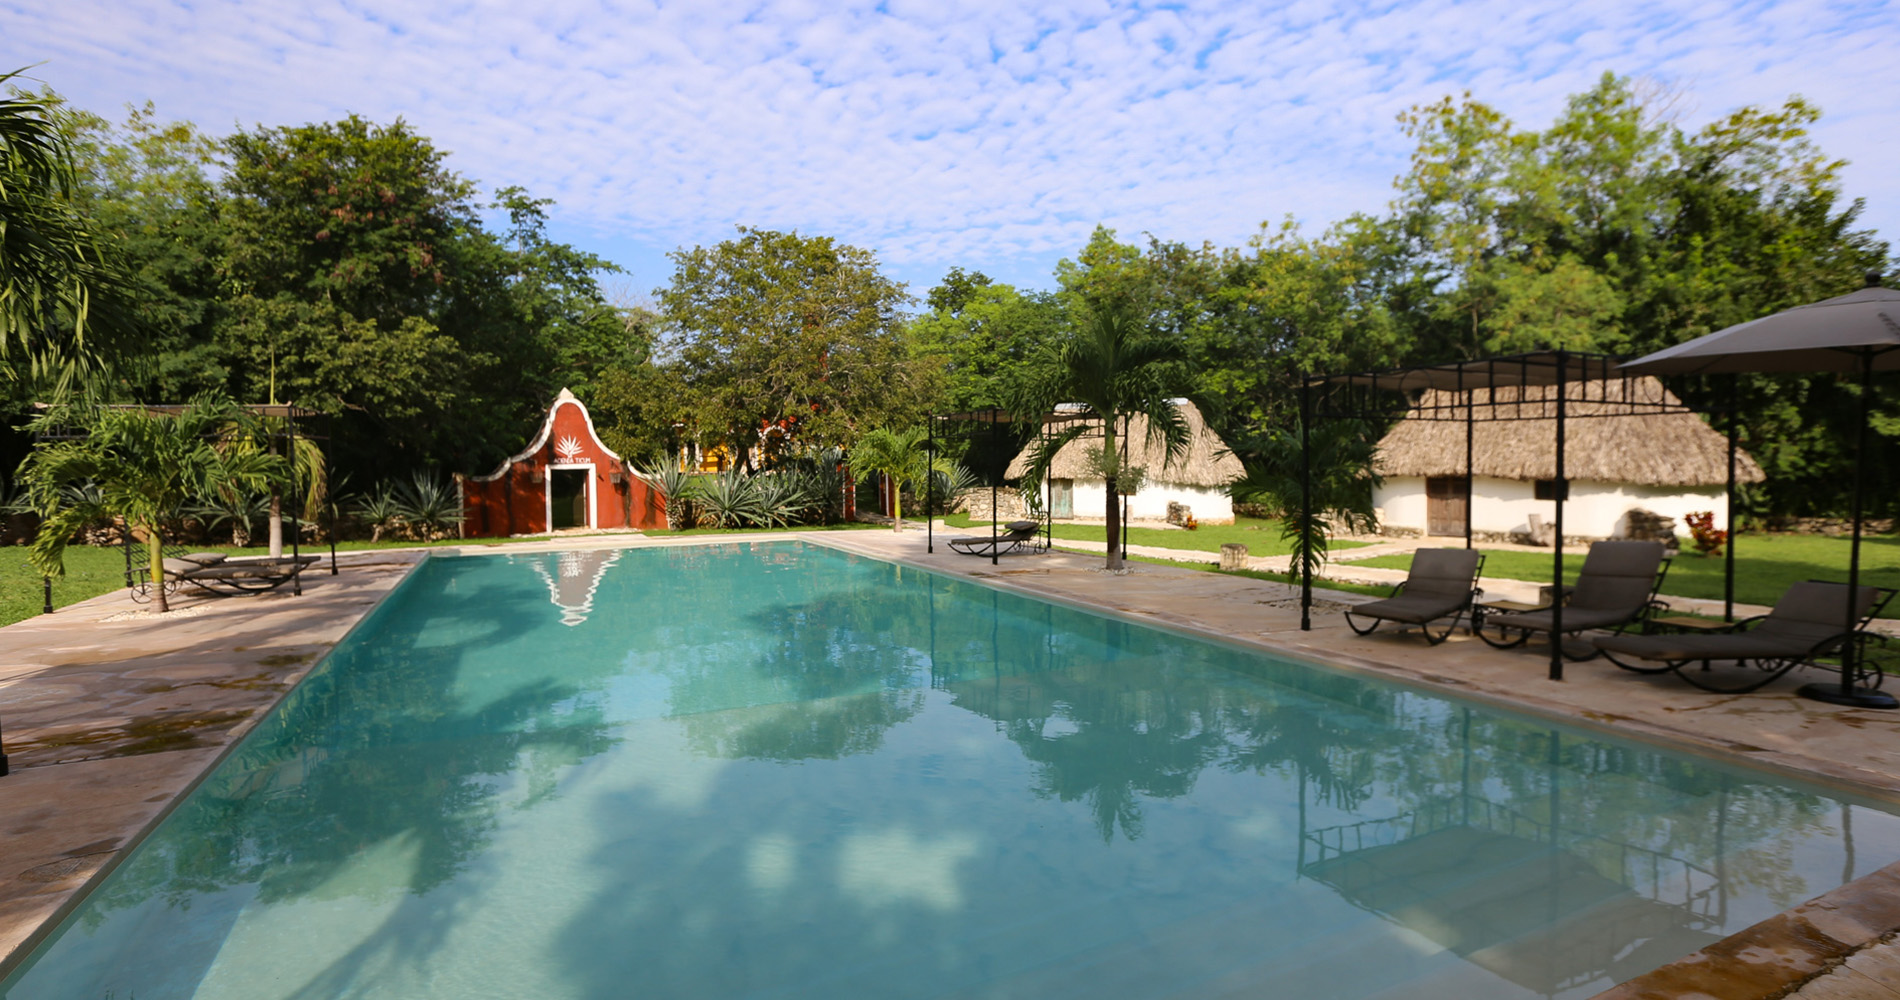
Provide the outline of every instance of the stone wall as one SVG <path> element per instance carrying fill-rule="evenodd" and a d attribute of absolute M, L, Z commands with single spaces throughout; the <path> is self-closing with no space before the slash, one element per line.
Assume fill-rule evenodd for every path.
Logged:
<path fill-rule="evenodd" d="M 995 491 L 997 516 L 993 516 L 991 508 L 992 491 L 987 487 L 963 491 L 958 496 L 954 508 L 968 513 L 973 520 L 981 522 L 999 521 L 1006 523 L 1012 521 L 1028 519 L 1030 516 L 1018 491 L 1013 488 L 1000 488 Z"/>

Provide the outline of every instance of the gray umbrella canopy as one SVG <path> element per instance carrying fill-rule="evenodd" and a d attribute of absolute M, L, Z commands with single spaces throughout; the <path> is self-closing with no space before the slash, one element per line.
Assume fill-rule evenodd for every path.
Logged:
<path fill-rule="evenodd" d="M 1854 632 L 1857 620 L 1852 595 L 1859 593 L 1865 474 L 1861 458 L 1868 454 L 1867 432 L 1875 371 L 1900 370 L 1900 292 L 1877 285 L 1879 275 L 1869 275 L 1870 286 L 1848 294 L 1783 311 L 1721 330 L 1619 366 L 1622 373 L 1652 375 L 1682 374 L 1831 372 L 1860 375 L 1860 422 L 1854 454 L 1853 536 L 1843 618 L 1845 632 Z M 1900 701 L 1882 692 L 1856 686 L 1858 645 L 1850 640 L 1843 648 L 1840 686 L 1813 684 L 1802 687 L 1802 695 L 1839 704 L 1876 708 L 1898 708 Z"/>
<path fill-rule="evenodd" d="M 1900 370 L 1900 291 L 1872 286 L 1855 292 L 1758 318 L 1637 359 L 1620 367 L 1621 373 L 1654 375 L 1756 372 L 1822 372 L 1861 373 L 1865 357 L 1871 355 L 1875 371 Z"/>

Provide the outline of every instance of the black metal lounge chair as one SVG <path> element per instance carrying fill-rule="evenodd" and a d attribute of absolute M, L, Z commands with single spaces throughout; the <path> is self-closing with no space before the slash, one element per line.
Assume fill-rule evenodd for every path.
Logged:
<path fill-rule="evenodd" d="M 288 583 L 308 566 L 318 561 L 320 557 L 314 555 L 275 558 L 257 557 L 226 560 L 216 553 L 196 554 L 214 557 L 210 562 L 195 560 L 190 556 L 163 559 L 168 588 L 190 584 L 214 594 L 228 596 L 269 591 Z"/>
<path fill-rule="evenodd" d="M 1890 589 L 1862 585 L 1855 599 L 1856 628 L 1842 629 L 1848 591 L 1846 584 L 1808 580 L 1791 586 L 1768 614 L 1736 622 L 1727 633 L 1600 637 L 1592 640 L 1613 664 L 1640 673 L 1674 672 L 1696 687 L 1721 693 L 1748 693 L 1767 685 L 1795 667 L 1840 650 L 1847 641 L 1886 641 L 1886 637 L 1870 632 L 1867 627 L 1896 593 Z M 1868 670 L 1870 687 L 1878 687 L 1883 674 Z M 1683 669 L 1693 662 L 1702 664 L 1700 670 Z"/>
<path fill-rule="evenodd" d="M 1662 543 L 1651 541 L 1600 541 L 1591 545 L 1575 586 L 1564 601 L 1561 627 L 1565 636 L 1605 628 L 1617 632 L 1642 623 L 1662 605 L 1656 598 L 1670 565 Z M 1479 637 L 1496 648 L 1507 649 L 1522 645 L 1535 633 L 1550 634 L 1556 627 L 1554 611 L 1549 607 L 1520 613 L 1484 615 L 1476 627 Z M 1594 645 L 1585 656 L 1573 656 L 1566 650 L 1563 655 L 1574 660 L 1589 660 L 1600 654 Z M 1551 636 L 1561 647 L 1562 636 Z"/>
<path fill-rule="evenodd" d="M 954 551 L 964 554 L 988 557 L 994 555 L 1005 555 L 1018 552 L 1037 553 L 1045 550 L 1039 534 L 1041 523 L 1034 520 L 1020 520 L 1006 524 L 1004 533 L 994 536 L 963 536 L 951 539 L 949 545 Z"/>
<path fill-rule="evenodd" d="M 1482 554 L 1474 550 L 1451 548 L 1423 548 L 1416 551 L 1407 580 L 1396 586 L 1389 598 L 1348 608 L 1345 613 L 1347 624 L 1358 635 L 1369 635 L 1383 621 L 1420 626 L 1429 645 L 1444 642 L 1456 627 L 1459 615 L 1470 615 L 1474 602 L 1483 594 L 1477 585 L 1484 559 Z M 1442 632 L 1434 634 L 1430 623 L 1448 618 Z M 1363 628 L 1354 618 L 1371 619 Z"/>

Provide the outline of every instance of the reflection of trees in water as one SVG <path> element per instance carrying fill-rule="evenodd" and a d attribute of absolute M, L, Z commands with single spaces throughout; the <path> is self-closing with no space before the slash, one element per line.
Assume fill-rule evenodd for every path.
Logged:
<path fill-rule="evenodd" d="M 692 750 L 710 756 L 789 761 L 870 753 L 880 748 L 886 731 L 922 711 L 925 654 L 915 647 L 929 598 L 917 588 L 880 586 L 883 567 L 835 558 L 788 560 L 780 550 L 756 554 L 761 572 L 730 598 L 728 627 L 710 634 L 704 622 L 688 618 L 661 628 L 655 644 L 669 652 L 660 668 L 669 681 L 671 712 L 682 720 Z"/>
<path fill-rule="evenodd" d="M 405 896 L 387 919 L 388 933 L 367 934 L 357 952 L 339 959 L 304 995 L 335 996 L 371 954 L 412 957 L 433 951 L 454 921 L 414 919 L 418 906 L 446 913 L 477 890 L 452 884 L 486 845 L 495 827 L 504 788 L 518 805 L 551 795 L 559 771 L 612 745 L 595 687 L 618 667 L 610 662 L 570 676 L 509 683 L 488 672 L 471 685 L 465 653 L 507 643 L 539 625 L 549 612 L 534 576 L 516 581 L 463 575 L 455 601 L 423 595 L 427 608 L 395 608 L 371 641 L 354 641 L 303 682 L 171 820 L 167 830 L 152 839 L 87 903 L 94 926 L 109 912 L 157 898 L 188 909 L 195 898 L 234 886 L 256 885 L 256 899 L 272 903 L 322 894 Z M 358 884 L 342 889 L 332 880 L 374 848 L 395 843 L 413 860 L 397 884 Z M 444 575 L 475 568 L 457 562 L 425 568 Z M 412 606 L 427 583 L 391 597 Z M 434 889 L 454 895 L 425 904 L 414 898 Z"/>

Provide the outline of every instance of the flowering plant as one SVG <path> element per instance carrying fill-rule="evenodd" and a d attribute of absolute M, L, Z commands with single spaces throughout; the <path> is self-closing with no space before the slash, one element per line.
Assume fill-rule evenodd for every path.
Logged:
<path fill-rule="evenodd" d="M 1684 518 L 1690 530 L 1694 545 L 1699 553 L 1706 556 L 1720 553 L 1728 540 L 1728 531 L 1714 528 L 1713 511 L 1687 513 Z"/>

